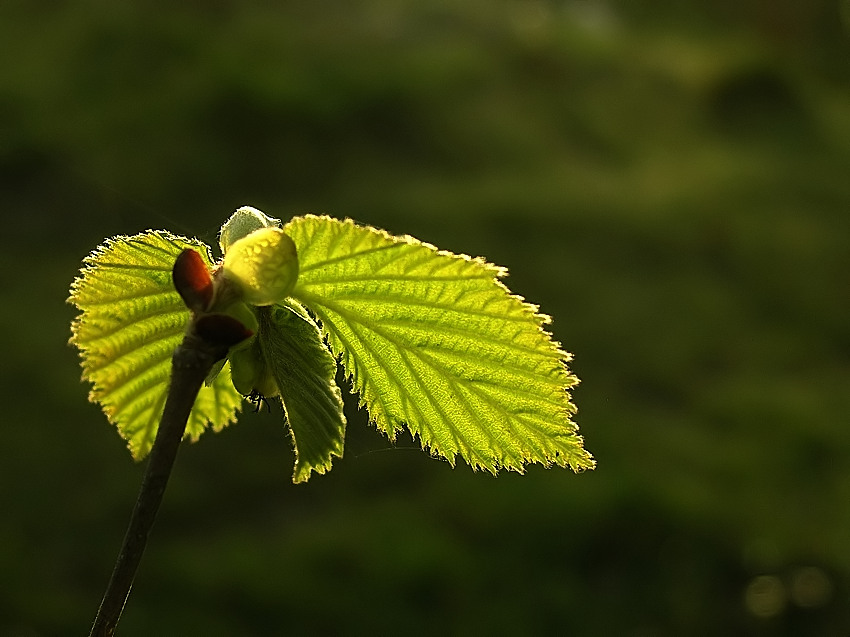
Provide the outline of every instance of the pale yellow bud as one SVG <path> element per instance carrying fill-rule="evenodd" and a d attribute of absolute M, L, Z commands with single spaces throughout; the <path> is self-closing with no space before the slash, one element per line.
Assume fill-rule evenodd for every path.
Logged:
<path fill-rule="evenodd" d="M 250 304 L 259 306 L 270 305 L 284 300 L 293 291 L 298 275 L 298 263 L 295 243 L 280 228 L 266 227 L 257 230 L 231 244 L 224 257 L 222 269 L 223 276 L 234 283 L 240 288 L 243 300 Z"/>

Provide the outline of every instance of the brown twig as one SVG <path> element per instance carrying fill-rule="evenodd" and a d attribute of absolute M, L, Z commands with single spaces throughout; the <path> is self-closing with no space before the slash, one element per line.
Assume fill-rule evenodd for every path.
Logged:
<path fill-rule="evenodd" d="M 150 455 L 137 500 L 111 577 L 90 633 L 90 637 L 104 637 L 113 635 L 124 607 L 166 487 L 189 416 L 199 391 L 212 366 L 226 354 L 229 343 L 223 343 L 201 330 L 191 329 L 173 354 L 170 384 L 160 424 Z"/>

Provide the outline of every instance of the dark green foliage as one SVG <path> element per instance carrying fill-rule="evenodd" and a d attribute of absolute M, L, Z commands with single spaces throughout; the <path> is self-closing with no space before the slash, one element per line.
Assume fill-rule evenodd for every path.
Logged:
<path fill-rule="evenodd" d="M 763 2 L 659 2 L 632 18 L 624 1 L 596 22 L 575 11 L 603 3 L 467 3 L 381 2 L 248 6 L 229 2 L 149 6 L 91 1 L 61 6 L 9 1 L 0 12 L 0 80 L 0 199 L 7 224 L 2 292 L 4 433 L 0 486 L 6 524 L 0 525 L 0 569 L 13 584 L 0 599 L 0 633 L 84 634 L 102 590 L 141 475 L 96 407 L 85 403 L 76 354 L 64 345 L 73 309 L 64 305 L 68 283 L 85 254 L 105 236 L 163 227 L 214 244 L 222 212 L 249 202 L 276 216 L 323 211 L 421 238 L 450 250 L 481 254 L 512 269 L 508 283 L 556 317 L 553 334 L 575 354 L 577 419 L 600 468 L 582 476 L 539 470 L 493 478 L 436 463 L 401 437 L 394 451 L 350 403 L 346 459 L 305 487 L 291 487 L 290 443 L 280 429 L 280 413 L 247 415 L 243 425 L 183 450 L 121 630 L 123 635 L 176 634 L 270 634 L 290 625 L 295 633 L 434 633 L 449 625 L 459 634 L 498 632 L 673 635 L 839 635 L 848 633 L 850 434 L 848 423 L 850 167 L 846 41 L 834 2 L 783 3 L 772 22 Z M 743 605 L 747 588 L 760 575 L 776 576 L 789 596 L 779 615 L 760 621 Z M 809 609 L 790 596 L 801 567 L 820 567 L 833 585 L 831 597 Z M 784 96 L 781 105 L 741 95 L 741 77 L 752 87 L 767 78 Z M 777 109 L 782 129 L 762 124 Z"/>

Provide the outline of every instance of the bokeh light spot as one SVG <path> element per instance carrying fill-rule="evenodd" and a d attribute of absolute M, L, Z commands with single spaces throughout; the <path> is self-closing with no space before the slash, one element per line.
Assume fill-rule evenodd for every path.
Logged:
<path fill-rule="evenodd" d="M 745 590 L 744 599 L 747 609 L 751 614 L 761 618 L 770 618 L 781 614 L 785 607 L 787 596 L 785 588 L 782 582 L 778 577 L 771 575 L 762 575 L 754 578 L 750 581 Z"/>

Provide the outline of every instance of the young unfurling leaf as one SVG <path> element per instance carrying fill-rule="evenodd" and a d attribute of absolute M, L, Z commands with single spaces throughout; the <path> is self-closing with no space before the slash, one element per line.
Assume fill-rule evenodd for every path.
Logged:
<path fill-rule="evenodd" d="M 296 459 L 293 481 L 298 482 L 307 481 L 312 470 L 322 474 L 330 470 L 332 457 L 342 457 L 345 426 L 341 393 L 335 382 L 336 361 L 324 343 L 318 326 L 296 302 L 290 301 L 285 305 L 259 308 L 260 329 L 258 341 L 260 350 L 270 374 L 279 389 L 294 443 Z"/>

